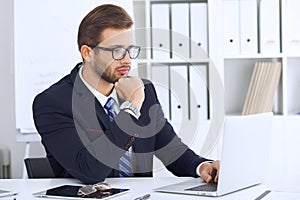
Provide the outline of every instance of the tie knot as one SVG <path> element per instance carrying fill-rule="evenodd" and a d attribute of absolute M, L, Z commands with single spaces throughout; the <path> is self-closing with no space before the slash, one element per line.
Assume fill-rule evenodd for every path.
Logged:
<path fill-rule="evenodd" d="M 106 103 L 104 107 L 106 109 L 109 111 L 113 110 L 114 103 L 115 103 L 113 98 L 111 97 L 110 96 Z"/>
<path fill-rule="evenodd" d="M 108 116 L 110 121 L 113 121 L 116 114 L 114 109 L 114 105 L 115 101 L 111 96 L 107 101 L 105 105 L 104 106 L 104 107 L 107 111 Z"/>

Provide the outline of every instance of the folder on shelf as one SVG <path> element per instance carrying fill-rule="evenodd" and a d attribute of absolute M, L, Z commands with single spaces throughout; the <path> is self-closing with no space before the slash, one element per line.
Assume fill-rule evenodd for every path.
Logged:
<path fill-rule="evenodd" d="M 190 50 L 189 43 L 189 7 L 187 3 L 178 3 L 174 4 L 171 4 L 171 19 L 172 39 L 172 58 L 182 60 L 189 58 L 189 48 Z"/>
<path fill-rule="evenodd" d="M 286 52 L 289 54 L 295 55 L 299 54 L 300 50 L 300 26 L 296 24 L 300 23 L 298 22 L 297 22 L 300 18 L 300 11 L 299 13 L 300 7 L 300 1 L 298 0 L 288 0 L 290 1 L 286 1 L 286 21 L 285 19 L 286 26 L 286 39 L 287 37 L 286 44 Z"/>
<path fill-rule="evenodd" d="M 239 19 L 240 21 L 239 6 L 239 0 L 224 0 L 223 3 L 223 11 L 224 17 L 223 15 L 224 25 L 224 55 L 227 56 L 232 56 L 239 55 L 240 51 L 240 33 L 239 35 L 240 28 L 240 24 Z"/>
<path fill-rule="evenodd" d="M 264 72 L 262 65 L 262 63 L 257 62 L 255 65 L 254 72 L 252 76 L 250 84 L 252 87 L 248 89 L 252 92 L 250 93 L 252 93 L 249 98 L 249 105 L 247 105 L 247 112 L 244 112 L 243 110 L 243 114 L 250 113 L 254 112 L 253 111 L 253 110 L 257 110 L 257 102 L 261 100 L 259 96 L 260 88 L 262 88 L 262 85 L 263 79 L 262 75 Z M 246 98 L 248 98 L 248 92 Z"/>
<path fill-rule="evenodd" d="M 256 91 L 257 89 L 258 84 L 253 84 L 258 82 L 258 77 L 260 77 L 256 74 L 259 74 L 258 70 L 262 68 L 258 68 L 257 65 L 259 65 L 259 62 L 256 62 L 254 67 L 251 79 L 248 90 L 246 98 L 244 104 L 242 114 L 249 113 L 250 104 L 251 105 L 253 105 L 254 93 L 255 89 Z"/>
<path fill-rule="evenodd" d="M 280 5 L 279 0 L 265 0 L 261 1 L 258 2 L 260 2 L 259 7 L 259 27 L 260 47 L 260 53 L 269 54 L 276 53 L 280 53 Z"/>
<path fill-rule="evenodd" d="M 169 121 L 170 119 L 170 108 L 169 89 L 169 67 L 165 65 L 152 65 L 151 68 L 151 75 L 152 79 L 151 79 L 155 87 L 157 93 L 158 99 L 159 100 L 163 110 L 165 116 Z"/>
<path fill-rule="evenodd" d="M 208 56 L 208 14 L 207 9 L 208 11 L 207 3 L 191 3 L 190 6 L 190 26 L 191 34 L 190 32 L 191 38 L 191 58 L 194 59 L 198 59 L 207 58 Z"/>
<path fill-rule="evenodd" d="M 256 62 L 251 79 L 249 87 L 243 108 L 242 115 L 253 114 L 267 112 L 271 112 L 273 106 L 275 94 L 278 86 L 281 74 L 281 62 Z"/>
<path fill-rule="evenodd" d="M 152 4 L 151 9 L 151 19 L 152 25 L 151 23 L 152 44 L 152 58 L 155 59 L 169 59 L 170 57 L 170 26 L 169 19 L 170 21 L 169 12 L 169 5 L 167 4 Z"/>
<path fill-rule="evenodd" d="M 185 65 L 173 65 L 171 66 L 170 67 L 170 98 L 171 96 L 170 101 L 171 117 L 170 115 L 171 121 L 175 124 L 179 124 L 184 120 L 188 120 L 188 87 L 187 70 L 187 66 Z"/>
<path fill-rule="evenodd" d="M 282 68 L 282 64 L 279 62 L 277 62 L 273 64 L 273 66 L 272 70 L 270 74 L 272 75 L 271 78 L 271 84 L 272 88 L 268 91 L 268 100 L 266 101 L 271 102 L 272 100 L 273 104 L 269 105 L 268 109 L 271 110 L 272 110 L 272 106 L 274 109 L 274 105 L 276 94 L 278 91 L 278 87 L 280 80 Z M 275 74 L 277 75 L 273 75 L 273 73 Z"/>
<path fill-rule="evenodd" d="M 189 94 L 190 104 L 190 119 L 193 120 L 199 120 L 208 119 L 208 81 L 207 66 L 205 65 L 190 65 L 189 68 L 190 90 Z"/>
<path fill-rule="evenodd" d="M 243 55 L 256 54 L 258 53 L 258 48 L 257 27 L 258 27 L 257 20 L 257 4 L 256 0 L 241 0 L 240 3 L 240 46 L 241 52 L 239 52 Z"/>

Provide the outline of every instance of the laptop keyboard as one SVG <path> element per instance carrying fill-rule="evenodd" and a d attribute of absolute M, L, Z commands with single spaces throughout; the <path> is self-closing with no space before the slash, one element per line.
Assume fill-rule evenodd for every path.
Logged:
<path fill-rule="evenodd" d="M 191 191 L 205 191 L 212 192 L 217 191 L 217 183 L 212 182 L 210 183 L 209 183 L 201 185 L 186 189 L 184 190 Z"/>

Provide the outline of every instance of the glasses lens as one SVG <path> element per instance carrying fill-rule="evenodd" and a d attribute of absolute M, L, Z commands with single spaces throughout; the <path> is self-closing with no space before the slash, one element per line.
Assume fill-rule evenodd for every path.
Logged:
<path fill-rule="evenodd" d="M 126 53 L 126 49 L 121 47 L 119 48 L 115 48 L 113 51 L 113 58 L 117 60 L 123 59 Z"/>
<path fill-rule="evenodd" d="M 129 48 L 128 49 L 130 58 L 133 59 L 137 58 L 139 54 L 140 50 L 140 47 L 136 46 L 134 46 Z"/>
<path fill-rule="evenodd" d="M 116 48 L 114 48 L 112 54 L 113 52 L 113 58 L 116 60 L 120 60 L 124 58 L 126 54 L 126 52 L 127 50 L 131 59 L 134 59 L 138 57 L 140 51 L 140 47 L 138 46 L 134 46 L 127 48 L 128 49 L 122 47 Z"/>

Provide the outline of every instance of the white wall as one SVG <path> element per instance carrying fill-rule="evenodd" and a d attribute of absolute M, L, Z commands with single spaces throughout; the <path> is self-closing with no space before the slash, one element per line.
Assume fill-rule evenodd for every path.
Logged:
<path fill-rule="evenodd" d="M 15 87 L 14 52 L 14 21 L 13 16 L 14 8 L 13 10 L 14 0 L 0 0 L 0 70 L 0 112 L 0 124 L 1 128 L 0 135 L 0 146 L 5 145 L 9 147 L 11 151 L 11 162 L 12 164 L 11 169 L 13 178 L 22 178 L 23 174 L 25 144 L 21 142 L 16 142 L 16 135 L 15 104 Z M 133 10 L 130 4 L 123 0 L 105 1 L 107 0 L 95 1 L 86 1 L 85 6 L 89 6 L 81 11 L 86 13 L 85 9 L 89 11 L 91 7 L 100 3 L 111 2 L 121 5 L 128 10 Z M 31 144 L 30 147 L 29 157 L 34 157 L 45 156 L 44 148 L 40 142 L 36 142 Z M 78 8 L 78 2 L 81 3 L 80 0 L 75 1 Z M 25 11 L 30 13 L 30 10 Z"/>
<path fill-rule="evenodd" d="M 23 171 L 23 163 L 25 144 L 23 143 L 16 142 L 15 119 L 15 108 L 14 101 L 15 97 L 14 92 L 14 78 L 13 39 L 13 0 L 0 0 L 0 67 L 0 112 L 1 110 L 0 119 L 0 125 L 1 129 L 0 134 L 0 146 L 5 145 L 9 147 L 11 151 L 11 172 L 13 178 L 21 178 Z M 40 143 L 35 143 L 31 145 L 30 156 L 41 156 L 45 155 L 43 147 Z"/>

